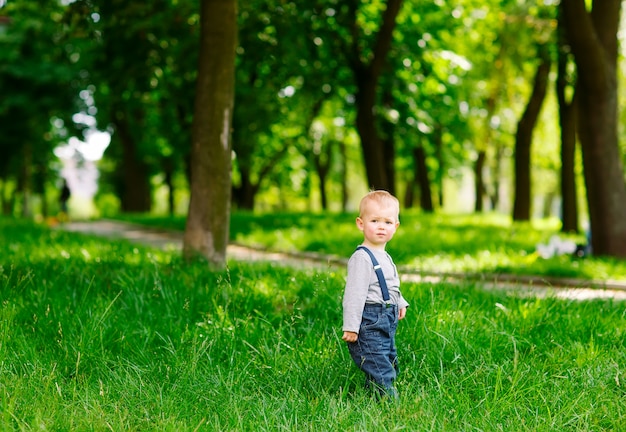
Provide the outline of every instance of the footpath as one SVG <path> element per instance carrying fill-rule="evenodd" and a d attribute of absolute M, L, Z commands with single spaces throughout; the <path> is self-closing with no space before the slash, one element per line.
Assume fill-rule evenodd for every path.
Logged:
<path fill-rule="evenodd" d="M 609 299 L 626 301 L 626 282 L 606 280 L 602 281 L 593 281 L 569 278 L 559 278 L 497 274 L 487 274 L 473 275 L 457 273 L 428 273 L 405 267 L 400 267 L 403 282 L 453 283 L 474 282 L 487 289 L 515 291 L 516 294 L 532 296 L 554 296 L 560 298 L 577 300 L 596 299 Z M 126 240 L 139 244 L 166 250 L 182 250 L 183 232 L 158 229 L 112 220 L 66 222 L 58 227 L 67 231 Z M 231 260 L 268 262 L 278 265 L 286 265 L 298 268 L 344 269 L 348 259 L 335 256 L 312 253 L 288 252 L 277 252 L 231 243 L 227 248 L 227 259 Z"/>

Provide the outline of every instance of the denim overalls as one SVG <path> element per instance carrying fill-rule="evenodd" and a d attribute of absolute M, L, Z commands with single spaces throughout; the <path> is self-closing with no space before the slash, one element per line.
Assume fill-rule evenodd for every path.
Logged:
<path fill-rule="evenodd" d="M 348 343 L 349 352 L 354 362 L 366 375 L 366 387 L 374 391 L 377 395 L 381 396 L 386 394 L 394 398 L 398 397 L 397 392 L 393 384 L 399 371 L 398 366 L 397 352 L 395 344 L 395 335 L 398 323 L 398 305 L 385 303 L 383 304 L 365 304 L 360 327 L 358 340 L 353 343 Z M 385 280 L 378 262 L 369 249 L 359 246 L 369 254 L 373 262 L 383 294 L 383 299 L 388 302 L 389 296 Z"/>

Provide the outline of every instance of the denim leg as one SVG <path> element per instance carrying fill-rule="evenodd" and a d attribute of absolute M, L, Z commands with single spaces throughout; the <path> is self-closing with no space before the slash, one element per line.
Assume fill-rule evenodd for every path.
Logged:
<path fill-rule="evenodd" d="M 397 375 L 398 368 L 397 353 L 395 345 L 395 333 L 397 326 L 397 307 L 383 308 L 365 307 L 363 317 L 357 342 L 347 344 L 354 363 L 366 374 L 366 387 L 383 394 L 385 393 L 397 398 L 393 384 Z"/>

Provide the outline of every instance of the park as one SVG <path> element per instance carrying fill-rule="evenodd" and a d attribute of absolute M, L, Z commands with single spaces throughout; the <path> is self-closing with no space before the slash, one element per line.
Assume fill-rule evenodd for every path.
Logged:
<path fill-rule="evenodd" d="M 626 422 L 626 125 L 622 112 L 625 57 L 621 0 L 504 1 L 288 1 L 186 0 L 124 3 L 99 0 L 0 1 L 0 132 L 0 373 L 0 430 L 305 431 L 559 431 L 622 430 Z M 342 305 L 350 257 L 367 236 L 359 200 L 371 190 L 386 190 L 398 198 L 399 220 L 392 238 L 382 244 L 398 269 L 401 291 L 409 305 L 397 328 L 397 400 L 373 398 L 342 337 Z"/>

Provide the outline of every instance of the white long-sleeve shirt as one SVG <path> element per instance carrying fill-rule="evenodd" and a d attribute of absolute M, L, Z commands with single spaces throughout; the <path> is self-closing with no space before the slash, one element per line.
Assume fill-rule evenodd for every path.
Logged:
<path fill-rule="evenodd" d="M 381 288 L 370 256 L 363 249 L 357 249 L 348 261 L 347 272 L 347 277 L 343 300 L 343 331 L 358 333 L 362 319 L 362 315 L 365 304 L 384 304 Z M 409 305 L 400 292 L 400 281 L 397 269 L 390 255 L 384 251 L 380 251 L 371 249 L 382 269 L 388 289 L 390 298 L 389 303 L 396 304 L 399 309 L 405 308 Z"/>

